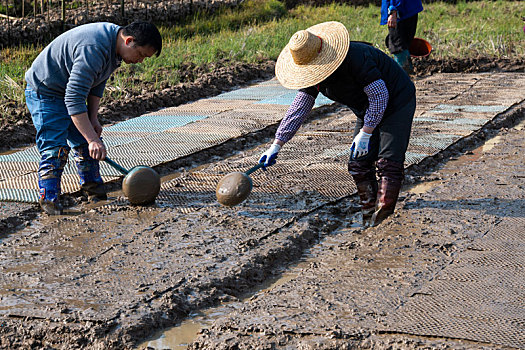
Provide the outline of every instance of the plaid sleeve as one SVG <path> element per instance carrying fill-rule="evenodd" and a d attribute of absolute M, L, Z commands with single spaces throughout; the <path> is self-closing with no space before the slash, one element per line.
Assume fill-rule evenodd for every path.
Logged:
<path fill-rule="evenodd" d="M 389 93 L 384 81 L 381 78 L 367 85 L 364 89 L 364 92 L 367 94 L 369 102 L 369 106 L 365 113 L 364 120 L 364 125 L 370 127 L 375 128 L 380 122 L 386 109 L 388 103 L 389 97 Z"/>
<path fill-rule="evenodd" d="M 285 143 L 289 141 L 293 137 L 304 121 L 306 117 L 313 107 L 315 102 L 315 98 L 309 94 L 299 91 L 294 100 L 288 109 L 286 115 L 282 120 L 276 132 L 275 138 Z"/>

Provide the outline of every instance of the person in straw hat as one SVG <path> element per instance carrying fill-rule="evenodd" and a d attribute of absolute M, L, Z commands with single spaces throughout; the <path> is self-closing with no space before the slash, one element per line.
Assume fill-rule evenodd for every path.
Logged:
<path fill-rule="evenodd" d="M 299 90 L 277 130 L 273 143 L 261 156 L 259 160 L 265 167 L 275 164 L 278 153 L 283 145 L 293 137 L 313 107 L 316 97 L 320 93 L 333 100 L 346 105 L 357 115 L 348 168 L 357 186 L 363 217 L 363 225 L 377 225 L 394 211 L 404 175 L 404 162 L 416 105 L 415 86 L 402 68 L 385 53 L 369 44 L 350 40 L 349 32 L 343 24 L 333 21 L 318 24 L 295 33 L 278 57 L 275 70 L 278 80 L 284 87 Z M 376 165 L 379 178 L 379 184 L 376 175 Z"/>

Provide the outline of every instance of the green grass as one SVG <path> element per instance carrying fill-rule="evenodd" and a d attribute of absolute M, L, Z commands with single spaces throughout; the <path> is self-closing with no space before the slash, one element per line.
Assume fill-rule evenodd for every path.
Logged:
<path fill-rule="evenodd" d="M 137 82 L 146 82 L 149 89 L 157 89 L 180 82 L 179 70 L 185 63 L 200 66 L 224 59 L 228 62 L 236 61 L 252 63 L 270 59 L 275 60 L 294 32 L 320 22 L 335 20 L 344 23 L 349 30 L 352 40 L 368 41 L 385 51 L 384 41 L 387 31 L 386 26 L 379 26 L 380 10 L 376 5 L 360 6 L 333 4 L 320 7 L 302 6 L 286 11 L 283 4 L 276 0 L 248 0 L 237 9 L 225 9 L 213 14 L 200 13 L 176 25 L 159 27 L 163 38 L 163 51 L 161 56 L 147 59 L 140 65 L 124 65 L 115 72 L 113 81 L 108 82 L 105 98 L 115 99 L 124 97 L 125 92 L 139 88 Z M 507 58 L 522 58 L 525 53 L 525 35 L 522 30 L 523 7 L 521 1 L 482 1 L 451 4 L 439 2 L 424 4 L 425 10 L 420 14 L 416 36 L 424 38 L 430 42 L 434 49 L 432 57 L 438 59 L 474 57 Z M 1 50 L 0 85 L 0 106 L 8 100 L 23 101 L 23 75 L 42 47 L 26 47 Z"/>

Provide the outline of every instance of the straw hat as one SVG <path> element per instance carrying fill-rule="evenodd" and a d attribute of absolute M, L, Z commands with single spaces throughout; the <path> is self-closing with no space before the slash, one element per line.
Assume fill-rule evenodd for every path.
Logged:
<path fill-rule="evenodd" d="M 345 58 L 347 54 L 350 42 L 348 30 L 342 23 L 333 21 L 317 24 L 307 29 L 296 32 L 291 38 L 289 42 L 281 52 L 276 63 L 276 75 L 280 83 L 285 87 L 291 89 L 298 89 L 316 85 L 328 77 L 338 68 Z"/>

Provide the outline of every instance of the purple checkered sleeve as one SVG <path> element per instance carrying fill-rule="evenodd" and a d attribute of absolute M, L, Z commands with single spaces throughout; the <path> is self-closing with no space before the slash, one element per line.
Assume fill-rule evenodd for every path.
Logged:
<path fill-rule="evenodd" d="M 306 117 L 313 107 L 315 102 L 315 98 L 305 92 L 299 91 L 294 100 L 288 109 L 286 115 L 282 120 L 276 132 L 275 138 L 285 143 L 289 141 L 293 137 L 304 121 Z"/>
<path fill-rule="evenodd" d="M 364 125 L 370 127 L 375 128 L 380 122 L 386 109 L 388 103 L 389 97 L 389 93 L 384 81 L 381 78 L 367 85 L 364 89 L 364 92 L 367 94 L 369 102 L 369 106 L 365 113 L 364 120 Z"/>

